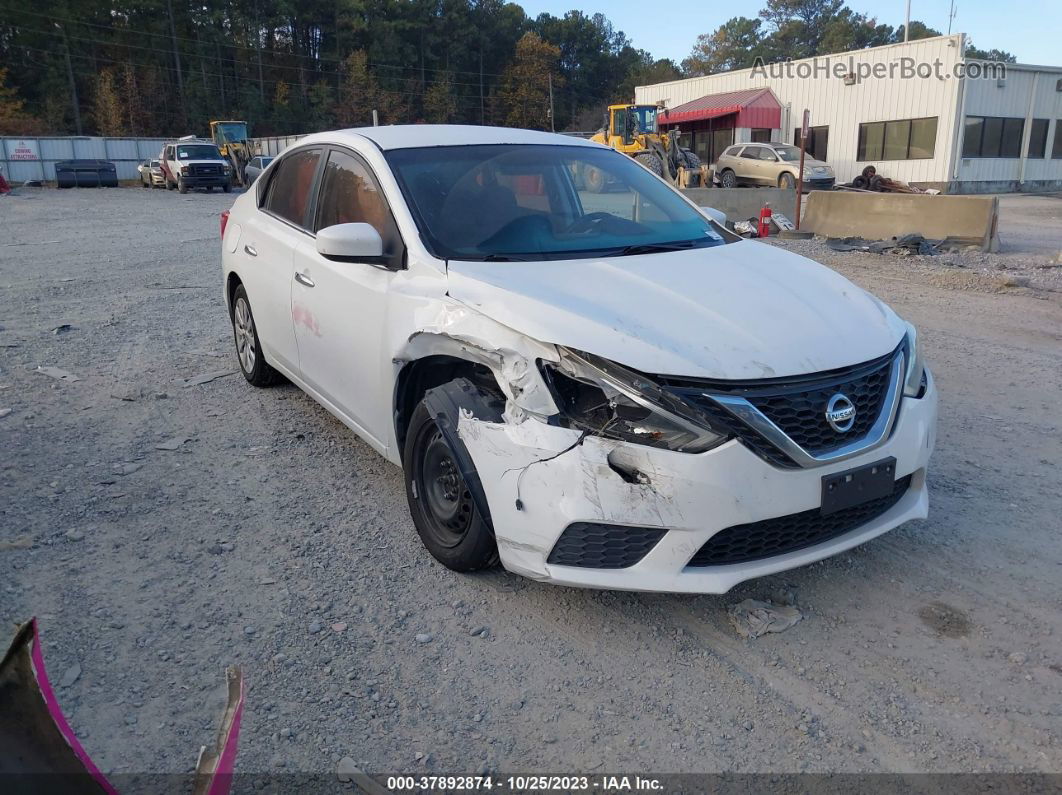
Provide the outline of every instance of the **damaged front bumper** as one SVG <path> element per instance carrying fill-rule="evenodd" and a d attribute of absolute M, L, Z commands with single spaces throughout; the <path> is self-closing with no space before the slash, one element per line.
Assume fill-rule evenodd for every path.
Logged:
<path fill-rule="evenodd" d="M 910 520 L 927 517 L 928 507 L 925 473 L 934 442 L 937 396 L 931 380 L 922 399 L 903 399 L 889 440 L 872 450 L 839 463 L 803 469 L 783 469 L 772 466 L 735 439 L 699 454 L 676 452 L 591 436 L 528 417 L 491 423 L 463 413 L 457 430 L 478 470 L 494 526 L 501 562 L 507 569 L 534 579 L 573 586 L 642 591 L 723 593 L 742 581 L 808 564 L 849 549 Z M 769 520 L 819 510 L 823 476 L 878 462 L 895 457 L 896 497 L 867 519 L 819 543 L 728 565 L 690 565 L 708 540 L 725 529 L 754 525 Z M 607 568 L 551 562 L 551 555 L 568 527 L 585 523 L 601 530 L 583 537 L 584 548 L 604 549 Z M 572 556 L 552 555 L 552 560 L 572 560 Z"/>

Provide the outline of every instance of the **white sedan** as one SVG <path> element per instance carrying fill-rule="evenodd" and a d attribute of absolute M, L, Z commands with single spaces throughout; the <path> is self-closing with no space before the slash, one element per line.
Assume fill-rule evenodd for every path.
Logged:
<path fill-rule="evenodd" d="M 265 387 L 287 377 L 403 471 L 412 520 L 428 552 L 452 570 L 469 571 L 497 564 L 537 580 L 600 588 L 721 593 L 744 580 L 820 560 L 927 514 L 926 468 L 934 444 L 937 397 L 913 328 L 874 297 L 822 265 L 770 245 L 733 236 L 677 191 L 623 154 L 571 137 L 511 129 L 415 125 L 348 130 L 307 136 L 288 149 L 222 218 L 224 291 L 241 369 L 250 384 Z M 608 192 L 591 193 L 581 177 L 593 168 L 608 174 Z"/>

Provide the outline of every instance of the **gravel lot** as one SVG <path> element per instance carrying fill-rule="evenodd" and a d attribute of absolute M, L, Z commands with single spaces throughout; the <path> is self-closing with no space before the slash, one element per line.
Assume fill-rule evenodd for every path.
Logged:
<path fill-rule="evenodd" d="M 220 287 L 218 216 L 233 197 L 131 189 L 26 191 L 0 200 L 0 613 L 5 625 L 39 616 L 51 678 L 80 675 L 57 694 L 87 749 L 106 773 L 190 770 L 200 746 L 212 741 L 222 707 L 225 665 L 242 664 L 249 687 L 238 769 L 333 772 L 343 756 L 371 772 L 816 771 L 1062 771 L 1062 446 L 1058 402 L 1062 389 L 1062 292 L 1051 264 L 1062 244 L 1059 224 L 1034 246 L 965 262 L 830 252 L 820 242 L 792 243 L 875 292 L 920 327 L 942 396 L 940 435 L 931 475 L 931 516 L 822 564 L 745 584 L 724 597 L 687 597 L 582 591 L 537 584 L 500 571 L 468 577 L 444 570 L 422 549 L 406 510 L 400 474 L 293 386 L 254 391 L 239 377 Z M 748 597 L 795 603 L 805 620 L 783 633 L 742 641 L 727 621 L 726 608 Z M 1003 239 L 1026 218 L 1025 207 L 1002 223 Z M 37 367 L 60 367 L 80 380 L 55 380 Z M 184 383 L 208 373 L 229 373 L 205 384 Z"/>

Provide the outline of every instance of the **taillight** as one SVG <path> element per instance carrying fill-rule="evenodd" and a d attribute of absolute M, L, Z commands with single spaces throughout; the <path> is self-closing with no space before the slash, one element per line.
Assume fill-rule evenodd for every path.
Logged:
<path fill-rule="evenodd" d="M 224 238 L 225 231 L 226 229 L 230 214 L 230 210 L 226 210 L 221 213 L 220 218 L 220 229 L 221 237 Z"/>

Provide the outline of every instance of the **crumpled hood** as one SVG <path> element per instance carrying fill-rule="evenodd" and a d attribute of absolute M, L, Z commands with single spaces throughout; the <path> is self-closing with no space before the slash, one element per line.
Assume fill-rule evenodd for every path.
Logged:
<path fill-rule="evenodd" d="M 534 339 L 594 353 L 643 372 L 690 377 L 742 380 L 814 373 L 868 361 L 896 349 L 906 330 L 902 321 L 885 304 L 825 266 L 772 245 L 750 240 L 725 245 L 670 253 L 596 259 L 529 262 L 485 262 L 451 261 L 448 266 L 449 296 Z"/>

